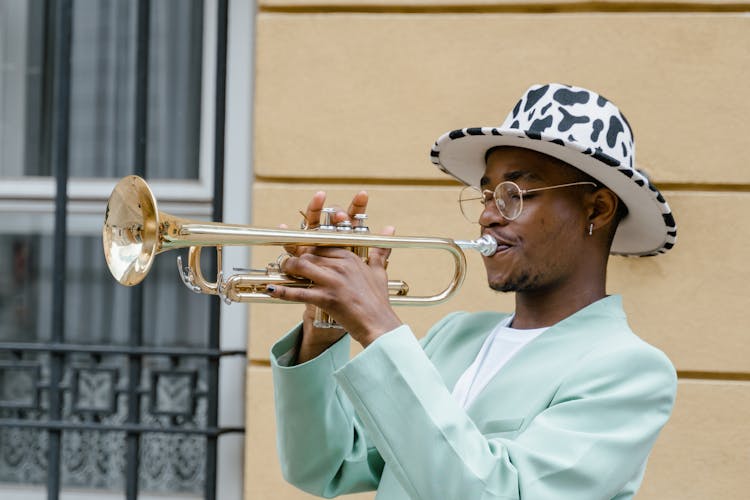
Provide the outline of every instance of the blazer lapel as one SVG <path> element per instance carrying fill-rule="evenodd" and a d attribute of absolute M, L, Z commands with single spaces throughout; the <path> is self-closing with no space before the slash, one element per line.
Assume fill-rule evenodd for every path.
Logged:
<path fill-rule="evenodd" d="M 448 390 L 452 391 L 456 383 L 465 370 L 470 366 L 479 352 L 484 341 L 498 323 L 509 315 L 491 312 L 480 312 L 466 315 L 452 327 L 450 331 L 440 332 L 439 337 L 428 346 L 425 351 L 441 374 Z"/>
<path fill-rule="evenodd" d="M 485 421 L 490 414 L 496 419 L 500 414 L 512 418 L 522 418 L 539 411 L 549 405 L 562 375 L 576 364 L 581 357 L 590 350 L 595 343 L 605 341 L 613 330 L 617 329 L 613 323 L 626 321 L 619 296 L 610 296 L 594 303 L 555 325 L 525 346 L 501 369 L 467 409 L 468 413 L 481 429 L 491 422 Z"/>

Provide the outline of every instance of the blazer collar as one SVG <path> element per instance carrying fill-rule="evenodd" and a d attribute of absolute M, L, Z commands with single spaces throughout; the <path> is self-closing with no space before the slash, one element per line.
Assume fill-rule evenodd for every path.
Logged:
<path fill-rule="evenodd" d="M 468 408 L 469 414 L 478 416 L 484 413 L 483 404 L 497 405 L 498 390 L 507 395 L 517 392 L 518 383 L 523 383 L 532 389 L 526 396 L 533 397 L 533 390 L 537 383 L 546 382 L 560 370 L 564 370 L 577 360 L 581 354 L 589 351 L 595 344 L 606 341 L 618 332 L 624 330 L 629 331 L 620 296 L 614 295 L 604 298 L 587 306 L 554 325 L 521 349 L 496 375 Z M 483 338 L 490 334 L 491 328 Z"/>

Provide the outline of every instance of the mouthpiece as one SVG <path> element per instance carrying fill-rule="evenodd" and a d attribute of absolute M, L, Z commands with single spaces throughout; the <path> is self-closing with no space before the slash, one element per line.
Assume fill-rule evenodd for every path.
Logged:
<path fill-rule="evenodd" d="M 484 234 L 483 236 L 475 240 L 456 240 L 455 242 L 461 249 L 472 249 L 477 251 L 484 256 L 491 256 L 495 254 L 498 246 L 497 242 L 490 234 Z"/>

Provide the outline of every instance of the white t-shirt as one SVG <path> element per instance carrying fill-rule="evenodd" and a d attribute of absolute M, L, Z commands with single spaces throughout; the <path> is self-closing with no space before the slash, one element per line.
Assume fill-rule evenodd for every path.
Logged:
<path fill-rule="evenodd" d="M 468 408 L 475 399 L 502 367 L 506 364 L 526 345 L 547 330 L 550 327 L 524 330 L 510 328 L 513 317 L 509 317 L 498 324 L 484 342 L 474 361 L 466 370 L 458 380 L 453 390 L 452 395 L 464 409 Z"/>

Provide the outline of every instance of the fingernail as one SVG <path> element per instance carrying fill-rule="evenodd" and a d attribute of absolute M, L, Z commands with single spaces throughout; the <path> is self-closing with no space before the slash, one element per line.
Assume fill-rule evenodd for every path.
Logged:
<path fill-rule="evenodd" d="M 273 285 L 267 285 L 266 290 L 267 291 L 271 293 L 274 293 L 276 291 L 276 287 Z"/>

